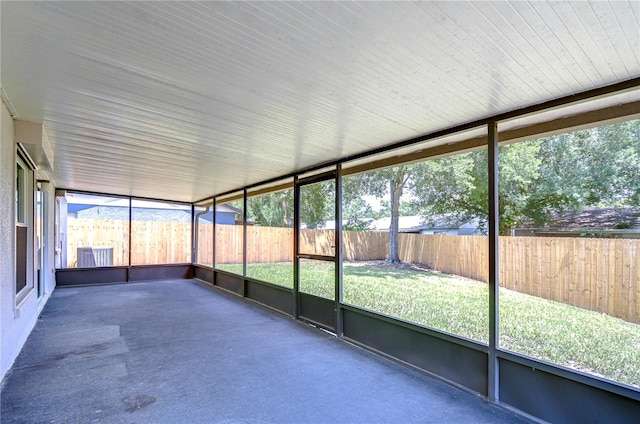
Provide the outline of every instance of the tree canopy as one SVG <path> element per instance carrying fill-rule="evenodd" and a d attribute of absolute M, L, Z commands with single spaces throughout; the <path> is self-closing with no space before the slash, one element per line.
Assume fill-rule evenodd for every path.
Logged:
<path fill-rule="evenodd" d="M 505 145 L 499 147 L 499 196 L 500 234 L 507 235 L 512 228 L 528 223 L 541 226 L 549 222 L 554 212 L 593 206 L 640 206 L 640 119 L 598 127 Z M 346 229 L 364 229 L 366 225 L 364 219 L 378 217 L 382 214 L 391 217 L 388 261 L 399 261 L 397 245 L 399 216 L 405 214 L 422 215 L 427 222 L 430 217 L 445 215 L 457 217 L 461 221 L 477 219 L 482 229 L 486 230 L 488 206 L 487 150 L 483 149 L 379 170 L 343 178 L 343 215 Z M 249 198 L 247 211 L 250 219 L 262 225 L 291 227 L 293 223 L 293 189 Z M 301 221 L 309 228 L 321 228 L 324 222 L 333 218 L 335 188 L 332 181 L 303 186 L 301 194 Z M 382 199 L 383 212 L 376 212 L 366 200 L 366 195 Z"/>
<path fill-rule="evenodd" d="M 274 227 L 293 227 L 293 214 L 294 208 L 293 203 L 293 189 L 289 189 L 281 191 L 270 193 L 264 195 L 249 197 L 247 203 L 247 215 L 249 220 L 255 222 L 260 225 Z"/>
<path fill-rule="evenodd" d="M 248 198 L 247 207 L 248 219 L 260 225 L 276 227 L 293 227 L 294 193 L 293 188 Z M 335 184 L 331 181 L 306 185 L 301 188 L 300 211 L 301 221 L 306 227 L 311 229 L 320 228 L 335 216 Z"/>
<path fill-rule="evenodd" d="M 528 222 L 540 227 L 549 222 L 555 212 L 594 206 L 639 205 L 640 190 L 640 119 L 607 126 L 593 128 L 499 147 L 499 198 L 500 230 L 502 234 L 508 234 L 508 230 Z M 420 174 L 422 180 L 417 184 L 424 189 L 418 197 L 425 214 L 455 213 L 468 218 L 472 216 L 486 221 L 488 199 L 486 150 L 425 162 L 431 172 Z"/>
<path fill-rule="evenodd" d="M 593 206 L 640 205 L 640 119 L 617 124 L 593 128 L 501 146 L 499 150 L 499 196 L 500 234 L 509 234 L 510 229 L 528 222 L 539 226 L 549 222 L 554 212 Z M 462 220 L 478 219 L 485 230 L 488 213 L 487 151 L 484 149 L 367 173 L 345 179 L 343 201 L 351 206 L 359 196 L 370 195 L 378 197 L 389 196 L 387 213 L 391 218 L 390 236 L 397 239 L 397 217 L 403 204 L 424 217 L 453 214 Z M 397 261 L 397 240 L 390 243 L 388 260 Z M 402 195 L 411 200 L 401 202 Z M 362 215 L 362 208 L 353 208 Z"/>

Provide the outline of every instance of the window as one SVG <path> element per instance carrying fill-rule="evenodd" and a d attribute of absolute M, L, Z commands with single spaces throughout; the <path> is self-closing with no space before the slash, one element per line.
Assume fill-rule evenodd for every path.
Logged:
<path fill-rule="evenodd" d="M 18 156 L 16 167 L 15 213 L 16 223 L 20 223 L 26 225 L 26 211 L 27 207 L 26 203 L 27 193 L 27 177 L 28 169 L 24 161 Z"/>
<path fill-rule="evenodd" d="M 131 241 L 132 245 L 131 265 L 174 264 L 191 263 L 191 205 L 132 199 Z"/>
<path fill-rule="evenodd" d="M 213 199 L 194 205 L 194 234 L 195 254 L 194 263 L 210 267 L 213 267 L 213 238 L 214 216 Z"/>
<path fill-rule="evenodd" d="M 28 252 L 32 246 L 29 242 L 29 236 L 31 233 L 31 227 L 29 224 L 28 202 L 29 190 L 29 183 L 31 179 L 31 172 L 22 158 L 18 155 L 16 166 L 16 172 L 15 179 L 16 183 L 15 190 L 15 201 L 16 237 L 15 245 L 16 253 L 16 274 L 15 291 L 16 295 L 26 291 L 29 285 L 30 276 L 28 271 L 29 259 Z"/>
<path fill-rule="evenodd" d="M 640 186 L 638 178 L 640 171 L 640 119 L 506 145 L 499 149 L 500 261 L 500 348 L 632 386 L 640 387 L 640 301 L 638 294 L 640 282 Z"/>
<path fill-rule="evenodd" d="M 342 191 L 343 229 L 343 298 L 346 303 L 488 344 L 489 328 L 488 301 L 488 248 L 487 225 L 488 209 L 487 150 L 483 149 L 353 174 L 345 166 Z M 481 140 L 486 131 L 482 130 L 475 136 Z"/>
<path fill-rule="evenodd" d="M 216 225 L 215 244 L 215 268 L 236 274 L 243 275 L 243 253 L 244 249 L 243 230 L 243 220 L 244 214 L 243 209 L 243 193 L 239 192 L 222 199 L 216 199 L 215 214 Z"/>
<path fill-rule="evenodd" d="M 64 248 L 61 253 L 61 264 L 63 268 L 84 268 L 122 266 L 129 266 L 129 198 L 68 192 L 57 198 L 59 204 L 58 215 L 60 233 L 58 237 Z"/>
<path fill-rule="evenodd" d="M 292 288 L 293 280 L 293 189 L 289 183 L 289 188 L 268 192 L 261 190 L 254 190 L 255 195 L 249 192 L 247 202 L 247 276 L 256 279 Z"/>

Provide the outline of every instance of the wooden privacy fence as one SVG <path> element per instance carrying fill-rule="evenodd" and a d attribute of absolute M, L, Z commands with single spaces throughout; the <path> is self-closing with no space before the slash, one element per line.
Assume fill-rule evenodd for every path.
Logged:
<path fill-rule="evenodd" d="M 293 260 L 293 228 L 250 226 L 247 229 L 247 262 L 256 263 L 289 262 Z M 216 225 L 216 262 L 221 264 L 242 263 L 243 259 L 243 231 L 242 226 L 228 225 Z M 301 251 L 305 253 L 328 255 L 333 255 L 332 247 L 334 243 L 334 232 L 330 230 L 302 230 L 300 235 Z M 197 263 L 209 265 L 213 263 L 212 235 L 213 229 L 213 224 L 199 224 L 198 229 L 198 244 Z"/>
<path fill-rule="evenodd" d="M 640 240 L 628 239 L 529 237 L 499 237 L 499 279 L 501 287 L 617 317 L 633 323 L 640 323 Z M 402 261 L 424 265 L 434 270 L 488 282 L 488 238 L 484 236 L 466 236 L 399 234 L 399 254 Z M 132 264 L 189 262 L 189 223 L 178 223 L 133 221 L 133 240 Z M 76 247 L 93 245 L 114 246 L 114 265 L 126 264 L 127 221 L 69 220 L 69 263 L 73 264 Z M 247 230 L 247 263 L 289 262 L 293 260 L 293 229 L 251 226 Z M 389 236 L 388 232 L 356 232 L 344 231 L 343 236 L 343 257 L 348 261 L 382 260 L 387 254 Z M 216 263 L 243 263 L 243 226 L 216 225 Z M 300 235 L 301 253 L 332 255 L 335 242 L 333 230 L 302 230 Z M 213 224 L 198 225 L 197 263 L 209 265 L 213 263 Z"/>
<path fill-rule="evenodd" d="M 640 323 L 640 240 L 633 239 L 577 238 L 556 237 L 500 237 L 500 282 L 501 286 L 520 292 L 568 304 L 617 317 L 633 323 Z"/>
<path fill-rule="evenodd" d="M 635 323 L 640 323 L 640 240 L 624 239 L 545 237 L 499 237 L 499 279 L 501 287 L 603 313 Z M 434 270 L 488 282 L 488 236 L 468 236 L 399 234 L 399 255 L 402 261 L 424 265 Z M 247 262 L 252 263 L 292 261 L 293 235 L 292 229 L 260 227 L 248 227 Z M 344 231 L 343 236 L 343 258 L 350 261 L 381 260 L 387 256 L 389 234 L 385 232 L 356 232 Z M 218 236 L 217 263 L 242 263 L 242 226 L 217 226 Z M 301 252 L 333 255 L 334 235 L 332 230 L 301 230 Z"/>
<path fill-rule="evenodd" d="M 640 323 L 640 240 L 623 239 L 549 237 L 499 237 L 499 282 L 501 287 L 617 317 L 633 323 Z M 399 236 L 400 256 L 403 261 L 423 264 L 435 270 L 488 282 L 488 238 L 480 236 L 458 236 L 403 234 Z"/>
<path fill-rule="evenodd" d="M 143 221 L 132 221 L 132 246 L 131 265 L 158 264 L 191 263 L 191 222 Z"/>
<path fill-rule="evenodd" d="M 292 261 L 293 255 L 293 228 L 261 227 L 249 226 L 247 230 L 247 261 L 264 263 Z M 217 263 L 237 264 L 243 262 L 243 226 L 227 225 L 216 225 L 216 251 Z M 197 263 L 211 266 L 213 262 L 213 224 L 199 224 L 197 231 Z"/>
<path fill-rule="evenodd" d="M 191 262 L 191 226 L 189 222 L 143 221 L 132 221 L 131 248 L 131 265 L 186 263 Z M 67 267 L 73 267 L 77 266 L 77 247 L 113 247 L 113 266 L 125 266 L 129 264 L 129 222 L 124 220 L 69 219 L 67 223 Z"/>
<path fill-rule="evenodd" d="M 77 257 L 78 247 L 113 247 L 113 266 L 124 266 L 128 265 L 129 259 L 129 221 L 120 220 L 68 219 L 67 224 L 66 242 L 67 250 L 67 267 L 73 268 L 77 266 L 78 259 Z"/>

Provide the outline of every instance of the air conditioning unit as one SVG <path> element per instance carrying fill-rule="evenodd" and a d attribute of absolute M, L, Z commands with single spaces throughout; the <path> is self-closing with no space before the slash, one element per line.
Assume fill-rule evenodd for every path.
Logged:
<path fill-rule="evenodd" d="M 105 267 L 113 266 L 113 247 L 77 247 L 77 267 L 80 268 Z"/>

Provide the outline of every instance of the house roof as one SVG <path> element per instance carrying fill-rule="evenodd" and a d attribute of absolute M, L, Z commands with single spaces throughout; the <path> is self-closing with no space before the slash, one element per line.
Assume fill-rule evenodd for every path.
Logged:
<path fill-rule="evenodd" d="M 224 212 L 228 213 L 241 214 L 243 213 L 241 209 L 232 206 L 228 204 L 217 204 L 215 210 L 218 212 Z"/>
<path fill-rule="evenodd" d="M 1 1 L 2 100 L 16 119 L 43 124 L 50 162 L 46 177 L 58 188 L 191 202 L 400 142 L 576 94 L 628 82 L 637 89 L 640 76 L 640 4 L 634 0 L 609 2 L 478 2 L 474 1 L 320 2 L 17 2 Z M 637 101 L 637 93 L 624 92 L 613 98 L 548 110 L 550 120 L 575 114 L 574 106 L 586 110 Z M 439 146 L 443 141 L 435 138 L 415 149 Z M 524 126 L 529 115 L 503 123 Z"/>
<path fill-rule="evenodd" d="M 591 207 L 580 210 L 569 210 L 562 213 L 553 213 L 550 222 L 542 228 L 549 229 L 566 229 L 593 228 L 612 229 L 621 224 L 628 224 L 631 228 L 640 229 L 640 209 L 632 207 Z M 534 226 L 531 222 L 522 226 L 524 228 Z"/>
<path fill-rule="evenodd" d="M 417 216 L 399 216 L 399 232 L 418 232 L 422 230 L 449 230 L 458 229 L 462 227 L 475 226 L 475 220 L 471 221 L 462 220 L 453 215 L 445 215 L 426 217 L 415 215 Z M 373 221 L 368 227 L 368 229 L 379 231 L 388 231 L 390 227 L 391 217 L 386 217 Z"/>

